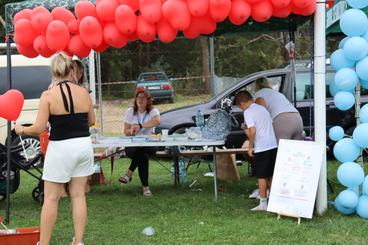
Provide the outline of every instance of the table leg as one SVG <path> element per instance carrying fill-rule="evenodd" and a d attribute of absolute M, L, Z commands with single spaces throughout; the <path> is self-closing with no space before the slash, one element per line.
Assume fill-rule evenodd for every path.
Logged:
<path fill-rule="evenodd" d="M 214 173 L 214 201 L 217 202 L 218 196 L 217 179 L 217 170 L 216 153 L 216 148 L 217 147 L 213 146 L 213 153 Z"/>
<path fill-rule="evenodd" d="M 179 182 L 180 184 L 179 173 L 179 158 L 177 154 L 174 154 L 173 160 L 174 162 L 174 180 L 175 186 L 178 186 Z"/>

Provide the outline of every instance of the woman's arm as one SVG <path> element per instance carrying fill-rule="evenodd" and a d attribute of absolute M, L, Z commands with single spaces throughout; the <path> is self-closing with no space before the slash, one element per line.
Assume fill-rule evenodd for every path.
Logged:
<path fill-rule="evenodd" d="M 132 125 L 128 123 L 125 122 L 124 125 L 124 129 L 123 133 L 127 136 L 133 136 L 132 127 Z"/>
<path fill-rule="evenodd" d="M 95 120 L 96 120 L 94 108 L 92 101 L 92 100 L 89 95 L 90 101 L 90 108 L 88 114 L 88 118 L 89 126 L 91 126 L 95 125 Z"/>
<path fill-rule="evenodd" d="M 39 136 L 41 132 L 42 132 L 46 129 L 49 116 L 50 112 L 49 111 L 49 103 L 48 99 L 49 93 L 50 92 L 46 91 L 42 93 L 40 100 L 37 117 L 35 122 L 32 126 L 26 127 L 18 125 L 15 127 L 15 131 L 18 135 L 22 135 Z"/>
<path fill-rule="evenodd" d="M 257 99 L 256 97 L 255 103 L 260 105 L 266 107 L 266 103 L 263 97 L 258 97 Z"/>
<path fill-rule="evenodd" d="M 142 126 L 142 128 L 150 128 L 155 127 L 160 124 L 160 117 L 161 116 L 157 115 L 156 116 L 152 118 L 152 119 L 148 121 L 143 123 Z"/>

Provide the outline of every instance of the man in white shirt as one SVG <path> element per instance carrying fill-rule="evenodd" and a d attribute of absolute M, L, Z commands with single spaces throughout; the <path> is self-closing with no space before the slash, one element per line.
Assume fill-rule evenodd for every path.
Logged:
<path fill-rule="evenodd" d="M 268 111 L 264 107 L 254 103 L 252 95 L 247 91 L 241 91 L 236 96 L 236 102 L 240 108 L 244 111 L 244 121 L 247 128 L 246 130 L 249 142 L 248 150 L 248 154 L 250 157 L 254 157 L 255 171 L 258 181 L 260 196 L 260 204 L 251 210 L 254 211 L 263 211 L 267 210 L 267 189 L 270 188 L 272 180 L 277 151 L 277 143 L 272 124 L 272 120 Z M 252 152 L 254 147 L 254 153 Z"/>

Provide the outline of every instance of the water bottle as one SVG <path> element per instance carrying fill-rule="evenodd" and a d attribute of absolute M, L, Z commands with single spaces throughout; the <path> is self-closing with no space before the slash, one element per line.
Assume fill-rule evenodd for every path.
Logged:
<path fill-rule="evenodd" d="M 96 162 L 94 167 L 95 169 L 95 173 L 100 173 L 101 171 L 101 167 L 99 162 Z"/>
<path fill-rule="evenodd" d="M 179 173 L 180 183 L 183 184 L 187 183 L 188 180 L 187 177 L 185 165 L 185 161 L 182 159 L 180 159 L 179 162 Z"/>
<path fill-rule="evenodd" d="M 204 127 L 205 123 L 203 114 L 201 110 L 198 110 L 196 114 L 196 126 L 202 129 Z"/>

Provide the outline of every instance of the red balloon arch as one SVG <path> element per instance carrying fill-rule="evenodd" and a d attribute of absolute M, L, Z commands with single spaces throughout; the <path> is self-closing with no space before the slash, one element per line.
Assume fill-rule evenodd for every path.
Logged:
<path fill-rule="evenodd" d="M 64 51 L 71 55 L 75 55 L 81 58 L 88 56 L 91 50 L 102 52 L 109 47 L 122 48 L 130 41 L 139 39 L 146 43 L 154 41 L 157 35 L 162 42 L 168 43 L 174 41 L 179 31 L 182 31 L 186 38 L 195 38 L 202 34 L 209 35 L 215 31 L 217 23 L 222 22 L 228 18 L 233 25 L 241 25 L 251 17 L 258 22 L 264 22 L 272 17 L 285 18 L 292 14 L 307 16 L 312 15 L 316 10 L 316 0 L 173 0 L 96 0 L 96 5 L 88 1 L 80 1 L 75 5 L 74 13 L 62 7 L 56 7 L 51 12 L 42 6 L 32 9 L 25 9 L 17 13 L 14 17 L 14 24 L 15 28 L 14 37 L 18 52 L 31 58 L 41 55 L 48 58 L 57 52 Z"/>

